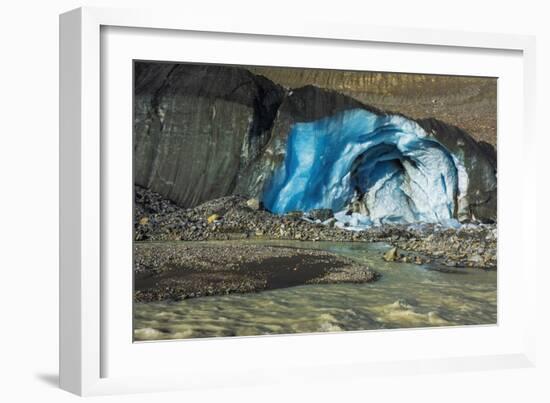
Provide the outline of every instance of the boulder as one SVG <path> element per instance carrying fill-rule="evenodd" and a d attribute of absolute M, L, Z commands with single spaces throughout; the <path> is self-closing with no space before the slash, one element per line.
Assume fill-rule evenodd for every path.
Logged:
<path fill-rule="evenodd" d="M 262 208 L 262 203 L 256 198 L 252 198 L 246 201 L 246 205 L 250 208 L 254 210 L 261 210 Z"/>
<path fill-rule="evenodd" d="M 396 247 L 394 247 L 384 253 L 383 258 L 384 260 L 388 262 L 392 262 L 398 260 L 400 256 L 398 252 Z"/>
<path fill-rule="evenodd" d="M 219 220 L 221 217 L 217 214 L 214 214 L 210 215 L 207 219 L 208 223 L 210 224 L 214 222 Z"/>

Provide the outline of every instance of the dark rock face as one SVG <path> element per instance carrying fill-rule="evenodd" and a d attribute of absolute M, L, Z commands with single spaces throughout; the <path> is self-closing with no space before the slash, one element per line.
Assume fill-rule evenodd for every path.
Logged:
<path fill-rule="evenodd" d="M 459 201 L 458 212 L 460 220 L 471 219 L 477 219 L 487 222 L 496 222 L 497 202 L 496 152 L 490 144 L 482 142 L 478 143 L 464 131 L 456 126 L 452 126 L 435 119 L 423 119 L 417 121 L 421 127 L 461 160 L 468 174 L 468 184 L 466 196 L 463 200 Z"/>
<path fill-rule="evenodd" d="M 294 122 L 308 122 L 317 120 L 347 110 L 357 108 L 369 109 L 374 112 L 382 114 L 384 112 L 366 106 L 352 98 L 336 92 L 309 85 L 303 87 L 291 90 L 281 106 L 281 114 L 284 114 Z"/>
<path fill-rule="evenodd" d="M 258 154 L 269 138 L 271 125 L 276 114 L 284 92 L 282 88 L 262 77 L 251 74 L 245 69 L 222 66 L 152 63 L 135 62 L 135 121 L 134 166 L 135 183 L 156 191 L 183 206 L 194 206 L 204 201 L 233 193 L 238 176 Z"/>
<path fill-rule="evenodd" d="M 262 201 L 263 194 L 274 172 L 285 161 L 288 135 L 294 123 L 315 121 L 351 109 L 364 109 L 379 115 L 387 114 L 338 92 L 326 90 L 311 85 L 287 91 L 264 77 L 252 74 L 244 68 L 225 66 L 135 62 L 134 169 L 135 183 L 158 193 L 183 207 L 194 207 L 205 201 L 231 195 L 238 195 Z M 458 203 L 457 218 L 463 221 L 475 219 L 487 222 L 496 221 L 497 169 L 496 151 L 490 144 L 476 141 L 463 130 L 434 119 L 415 120 L 421 127 L 460 160 L 468 176 L 467 194 Z"/>

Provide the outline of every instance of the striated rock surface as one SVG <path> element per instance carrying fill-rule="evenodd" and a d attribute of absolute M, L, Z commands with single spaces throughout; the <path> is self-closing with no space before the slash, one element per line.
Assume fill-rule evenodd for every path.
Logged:
<path fill-rule="evenodd" d="M 252 74 L 245 69 L 223 66 L 135 62 L 135 116 L 134 169 L 135 183 L 161 193 L 182 206 L 193 206 L 204 201 L 232 193 L 240 173 L 258 154 L 269 138 L 271 126 L 283 94 L 283 89 L 265 78 Z"/>

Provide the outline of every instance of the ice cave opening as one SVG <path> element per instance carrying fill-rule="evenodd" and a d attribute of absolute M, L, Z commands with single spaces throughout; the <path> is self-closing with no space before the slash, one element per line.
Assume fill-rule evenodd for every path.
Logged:
<path fill-rule="evenodd" d="M 353 226 L 366 226 L 390 223 L 412 223 L 421 222 L 445 224 L 455 222 L 457 202 L 466 189 L 467 179 L 465 172 L 458 159 L 442 145 L 429 135 L 415 122 L 399 115 L 379 115 L 363 109 L 354 109 L 312 122 L 297 123 L 292 126 L 289 134 L 284 162 L 279 166 L 264 191 L 263 203 L 271 211 L 279 214 L 299 210 L 305 212 L 315 209 L 328 208 L 333 210 L 337 219 Z M 361 207 L 351 212 L 350 205 Z"/>

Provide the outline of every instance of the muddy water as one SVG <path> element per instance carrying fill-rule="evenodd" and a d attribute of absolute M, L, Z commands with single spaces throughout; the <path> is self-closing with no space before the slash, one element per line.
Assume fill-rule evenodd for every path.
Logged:
<path fill-rule="evenodd" d="M 451 272 L 438 270 L 442 267 L 386 262 L 380 257 L 390 246 L 379 244 L 315 242 L 263 242 L 269 244 L 307 247 L 326 250 L 364 262 L 383 275 L 378 282 L 366 284 L 308 285 L 251 294 L 204 297 L 176 302 L 134 304 L 134 336 L 136 341 L 205 337 L 303 333 L 337 331 L 482 324 L 495 324 L 497 319 L 497 272 L 474 269 L 458 269 Z"/>

